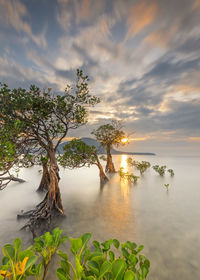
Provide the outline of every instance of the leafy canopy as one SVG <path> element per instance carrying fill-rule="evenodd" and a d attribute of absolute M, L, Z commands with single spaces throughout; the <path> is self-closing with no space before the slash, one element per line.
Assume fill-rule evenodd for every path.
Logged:
<path fill-rule="evenodd" d="M 97 164 L 97 151 L 95 147 L 94 146 L 90 146 L 83 142 L 82 140 L 78 139 L 74 139 L 70 141 L 64 146 L 64 152 L 63 154 L 59 156 L 59 162 L 61 166 L 73 169 L 73 168 L 77 168 L 85 166 L 90 167 L 90 165 Z"/>
<path fill-rule="evenodd" d="M 126 144 L 121 141 L 127 136 L 125 136 L 125 132 L 120 128 L 122 128 L 119 122 L 114 121 L 110 124 L 108 124 L 102 125 L 98 128 L 95 130 L 93 130 L 92 134 L 96 137 L 97 141 L 99 141 L 103 146 L 107 146 L 107 145 L 111 146 L 114 145 L 116 146 Z"/>
<path fill-rule="evenodd" d="M 88 77 L 83 75 L 82 70 L 77 70 L 77 79 L 75 87 L 67 86 L 63 94 L 52 94 L 51 89 L 45 90 L 41 90 L 35 86 L 31 86 L 29 91 L 21 88 L 10 90 L 6 84 L 0 85 L 0 123 L 4 126 L 10 127 L 12 131 L 16 121 L 20 127 L 20 132 L 15 140 L 22 145 L 25 143 L 27 147 L 31 147 L 35 150 L 38 145 L 41 149 L 45 149 L 47 152 L 52 149 L 56 150 L 60 142 L 66 135 L 69 129 L 75 129 L 81 126 L 87 122 L 87 107 L 91 105 L 92 106 L 101 101 L 98 98 L 89 94 L 88 81 Z"/>

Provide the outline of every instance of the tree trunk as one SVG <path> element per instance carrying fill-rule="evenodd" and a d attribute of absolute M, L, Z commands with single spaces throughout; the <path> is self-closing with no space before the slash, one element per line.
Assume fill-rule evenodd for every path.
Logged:
<path fill-rule="evenodd" d="M 47 199 L 47 206 L 50 207 L 50 210 L 58 210 L 62 215 L 63 213 L 63 209 L 60 191 L 58 182 L 59 182 L 60 177 L 59 176 L 59 168 L 57 164 L 55 153 L 54 151 L 49 154 L 50 158 L 50 166 L 49 170 L 50 180 L 49 189 Z"/>
<path fill-rule="evenodd" d="M 36 209 L 25 212 L 22 211 L 22 214 L 17 215 L 18 218 L 30 218 L 29 220 L 22 229 L 29 228 L 33 234 L 34 237 L 36 234 L 36 229 L 43 227 L 48 224 L 42 222 L 46 221 L 48 223 L 54 216 L 61 215 L 63 216 L 63 209 L 60 191 L 58 181 L 59 183 L 59 173 L 58 175 L 59 169 L 56 161 L 55 152 L 53 151 L 47 155 L 50 157 L 49 172 L 49 189 L 42 202 L 37 205 Z"/>
<path fill-rule="evenodd" d="M 43 172 L 41 181 L 38 189 L 36 190 L 39 192 L 44 192 L 49 190 L 50 178 L 48 167 L 47 161 L 46 163 L 45 161 L 42 165 L 43 169 Z"/>
<path fill-rule="evenodd" d="M 115 169 L 112 159 L 112 156 L 110 150 L 110 145 L 107 145 L 106 149 L 107 151 L 107 162 L 105 171 L 109 173 L 114 173 L 116 172 Z"/>
<path fill-rule="evenodd" d="M 98 155 L 97 157 L 97 165 L 99 169 L 100 183 L 103 184 L 104 184 L 108 181 L 109 181 L 103 170 L 103 168 L 98 158 Z"/>

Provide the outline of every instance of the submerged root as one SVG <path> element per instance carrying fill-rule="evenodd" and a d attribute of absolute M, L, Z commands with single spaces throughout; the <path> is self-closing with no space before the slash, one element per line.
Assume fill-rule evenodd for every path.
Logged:
<path fill-rule="evenodd" d="M 21 228 L 21 230 L 28 229 L 32 232 L 33 236 L 33 237 L 37 236 L 37 231 L 41 232 L 46 230 L 49 226 L 52 220 L 56 217 L 64 217 L 64 213 L 63 213 L 62 209 L 60 209 L 55 201 L 49 201 L 48 192 L 43 200 L 43 201 L 38 204 L 35 209 L 27 211 L 17 215 L 17 219 L 27 218 L 29 219 L 27 223 Z"/>

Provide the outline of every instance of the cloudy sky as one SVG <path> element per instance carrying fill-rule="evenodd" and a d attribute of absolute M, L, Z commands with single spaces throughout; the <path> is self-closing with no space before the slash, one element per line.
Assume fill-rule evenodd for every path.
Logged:
<path fill-rule="evenodd" d="M 102 102 L 91 110 L 88 125 L 77 132 L 74 136 L 82 135 L 87 137 L 93 128 L 112 119 L 122 120 L 128 133 L 133 133 L 130 137 L 134 139 L 127 149 L 144 152 L 155 152 L 159 154 L 200 155 L 200 0 L 75 0 L 0 0 L 0 81 L 6 83 L 11 87 L 23 87 L 28 88 L 30 84 L 35 84 L 41 87 L 52 87 L 54 91 L 59 92 L 75 79 L 75 70 L 80 67 L 90 78 L 90 91 L 101 98 Z"/>

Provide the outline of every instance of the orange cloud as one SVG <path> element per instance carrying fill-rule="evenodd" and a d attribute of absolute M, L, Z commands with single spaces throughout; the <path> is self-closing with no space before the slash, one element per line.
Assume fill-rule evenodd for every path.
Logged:
<path fill-rule="evenodd" d="M 200 137 L 191 137 L 187 138 L 188 141 L 195 142 L 200 142 Z"/>
<path fill-rule="evenodd" d="M 172 39 L 177 29 L 177 25 L 174 26 L 166 32 L 164 32 L 161 30 L 154 32 L 149 35 L 145 38 L 145 42 L 146 41 L 151 44 L 156 45 L 163 48 L 167 46 L 168 42 Z"/>
<path fill-rule="evenodd" d="M 89 14 L 91 1 L 89 0 L 83 0 L 82 3 L 79 16 L 80 16 L 80 19 L 87 19 Z"/>
<path fill-rule="evenodd" d="M 192 6 L 193 9 L 197 8 L 200 4 L 200 0 L 194 0 L 193 7 Z"/>
<path fill-rule="evenodd" d="M 158 8 L 157 4 L 152 2 L 153 1 L 142 0 L 135 4 L 135 3 L 131 6 L 127 23 L 128 23 L 128 37 L 135 35 L 138 33 L 145 27 L 154 21 L 155 18 L 158 10 Z"/>
<path fill-rule="evenodd" d="M 103 34 L 108 35 L 110 34 L 110 32 L 107 21 L 106 21 L 105 17 L 102 17 L 101 21 L 100 19 L 100 29 Z"/>

